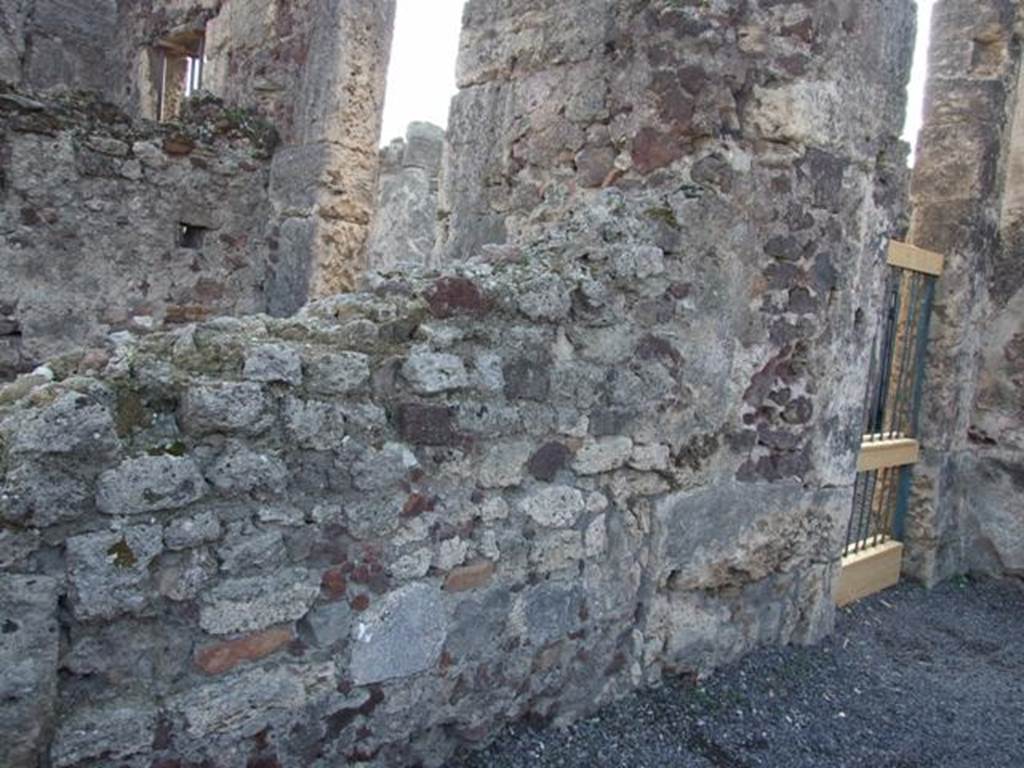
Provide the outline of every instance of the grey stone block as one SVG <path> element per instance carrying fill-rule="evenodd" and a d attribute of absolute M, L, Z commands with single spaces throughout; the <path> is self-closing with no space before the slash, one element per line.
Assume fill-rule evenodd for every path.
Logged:
<path fill-rule="evenodd" d="M 350 675 L 358 686 L 413 675 L 430 669 L 438 662 L 447 632 L 447 621 L 440 590 L 430 584 L 416 583 L 402 588 L 385 596 L 357 620 L 353 632 L 352 656 Z"/>
<path fill-rule="evenodd" d="M 100 512 L 110 515 L 134 515 L 184 507 L 201 499 L 206 493 L 206 483 L 193 459 L 168 456 L 154 456 L 127 460 L 118 467 L 101 475 L 97 485 L 96 505 Z"/>
<path fill-rule="evenodd" d="M 57 613 L 57 581 L 49 577 L 0 574 L 0 735 L 0 764 L 8 768 L 36 768 L 44 759 L 46 744 L 54 719 L 57 691 L 57 663 L 60 637 Z"/>

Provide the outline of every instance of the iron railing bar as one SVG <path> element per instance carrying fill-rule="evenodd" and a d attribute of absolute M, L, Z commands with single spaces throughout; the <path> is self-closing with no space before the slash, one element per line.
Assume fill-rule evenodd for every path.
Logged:
<path fill-rule="evenodd" d="M 881 360 L 880 376 L 874 386 L 875 392 L 875 398 L 871 409 L 873 427 L 871 433 L 884 433 L 884 412 L 888 388 L 888 380 L 891 373 L 892 356 L 897 320 L 895 314 L 898 310 L 900 293 L 899 280 L 892 281 L 892 274 L 890 274 L 891 286 L 888 291 L 885 332 Z"/>

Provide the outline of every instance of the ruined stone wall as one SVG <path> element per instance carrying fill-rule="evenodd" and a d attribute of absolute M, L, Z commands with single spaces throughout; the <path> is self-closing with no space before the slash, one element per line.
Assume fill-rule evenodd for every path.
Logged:
<path fill-rule="evenodd" d="M 208 26 L 209 63 L 205 84 L 229 103 L 258 107 L 278 126 L 284 145 L 275 158 L 272 193 L 281 242 L 310 254 L 310 270 L 306 278 L 308 295 L 317 297 L 355 288 L 367 267 L 365 247 L 376 197 L 379 144 L 386 78 L 395 13 L 395 0 L 306 0 L 282 4 L 273 0 L 227 0 Z"/>
<path fill-rule="evenodd" d="M 295 251 L 308 253 L 307 266 L 291 276 L 293 291 L 308 296 L 322 296 L 353 289 L 366 269 L 365 246 L 376 196 L 380 128 L 396 0 L 306 0 L 284 3 L 273 0 L 108 0 L 96 3 L 65 0 L 0 0 L 0 77 L 24 89 L 80 89 L 95 93 L 135 116 L 156 119 L 161 68 L 156 43 L 170 35 L 193 29 L 206 29 L 204 88 L 234 107 L 259 110 L 276 125 L 284 145 L 275 160 L 271 189 L 277 237 Z"/>
<path fill-rule="evenodd" d="M 387 272 L 434 265 L 438 224 L 438 191 L 444 140 L 444 130 L 429 123 L 411 123 L 405 138 L 396 140 L 381 150 L 380 176 L 372 226 L 367 245 L 368 269 Z"/>
<path fill-rule="evenodd" d="M 76 347 L 99 343 L 111 332 L 194 320 L 226 313 L 253 313 L 287 305 L 292 312 L 304 302 L 304 295 L 288 295 L 288 285 L 278 275 L 304 269 L 301 253 L 279 251 L 265 232 L 271 208 L 268 193 L 273 131 L 248 115 L 224 112 L 212 104 L 199 109 L 185 125 L 165 129 L 131 120 L 113 108 L 88 99 L 39 100 L 12 91 L 0 93 L 0 295 L 0 378 L 7 378 Z"/>
<path fill-rule="evenodd" d="M 702 673 L 760 644 L 813 641 L 831 628 L 833 583 L 850 506 L 864 382 L 884 251 L 902 197 L 897 146 L 913 28 L 912 3 L 696 3 L 587 0 L 571 4 L 471 2 L 464 56 L 484 57 L 495 42 L 516 54 L 498 83 L 466 84 L 460 100 L 482 99 L 476 122 L 457 107 L 449 162 L 485 172 L 458 177 L 472 188 L 482 177 L 523 190 L 532 205 L 508 208 L 507 241 L 471 249 L 444 277 L 379 279 L 367 291 L 315 302 L 292 319 L 224 319 L 118 340 L 118 347 L 66 360 L 53 381 L 27 376 L 0 392 L 0 725 L 0 763 L 28 766 L 47 744 L 53 766 L 119 765 L 443 765 L 455 745 L 480 743 L 516 717 L 568 720 L 667 673 Z M 604 114 L 624 169 L 601 188 L 580 186 L 568 154 L 546 172 L 553 132 L 576 136 L 544 99 L 576 102 L 564 84 L 588 81 L 603 89 L 581 120 Z M 519 178 L 497 177 L 477 136 L 489 119 L 498 147 L 526 160 Z M 470 215 L 450 231 L 458 242 L 480 241 Z M 460 146 L 484 155 L 459 159 Z"/>
<path fill-rule="evenodd" d="M 994 573 L 1024 572 L 1024 519 L 1018 502 L 1024 471 L 1020 402 L 1024 360 L 1021 356 L 1021 293 L 1024 277 L 1020 264 L 1020 199 L 1024 185 L 1020 169 L 1024 129 L 1024 102 L 1018 102 L 1021 57 L 1019 4 L 1008 0 L 977 2 L 945 0 L 936 4 L 926 113 L 913 180 L 911 242 L 947 256 L 934 314 L 922 414 L 923 461 L 916 469 L 908 532 L 908 571 L 930 584 L 960 572 L 978 569 Z"/>

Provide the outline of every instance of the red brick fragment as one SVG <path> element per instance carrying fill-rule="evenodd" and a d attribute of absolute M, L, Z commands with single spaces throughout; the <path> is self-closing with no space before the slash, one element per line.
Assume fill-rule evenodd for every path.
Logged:
<path fill-rule="evenodd" d="M 270 655 L 283 648 L 291 642 L 293 635 L 290 627 L 276 627 L 232 640 L 208 645 L 198 650 L 195 655 L 195 663 L 208 675 L 219 675 L 229 671 L 244 662 L 255 661 Z"/>

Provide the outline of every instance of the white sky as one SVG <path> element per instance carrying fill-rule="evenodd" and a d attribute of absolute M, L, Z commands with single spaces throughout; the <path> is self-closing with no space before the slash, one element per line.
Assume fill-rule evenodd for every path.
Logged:
<path fill-rule="evenodd" d="M 425 120 L 446 128 L 450 99 L 456 92 L 455 71 L 462 12 L 465 0 L 398 0 L 396 24 L 381 140 L 384 145 L 399 136 L 404 136 L 406 127 L 411 121 Z M 908 116 L 904 137 L 913 146 L 921 124 L 925 86 L 926 64 L 931 15 L 935 0 L 918 0 L 919 10 L 918 42 L 910 90 Z"/>
<path fill-rule="evenodd" d="M 395 138 L 405 135 L 406 126 L 412 121 L 428 121 L 446 128 L 450 99 L 456 93 L 455 70 L 464 0 L 398 0 L 381 140 L 383 146 Z"/>

